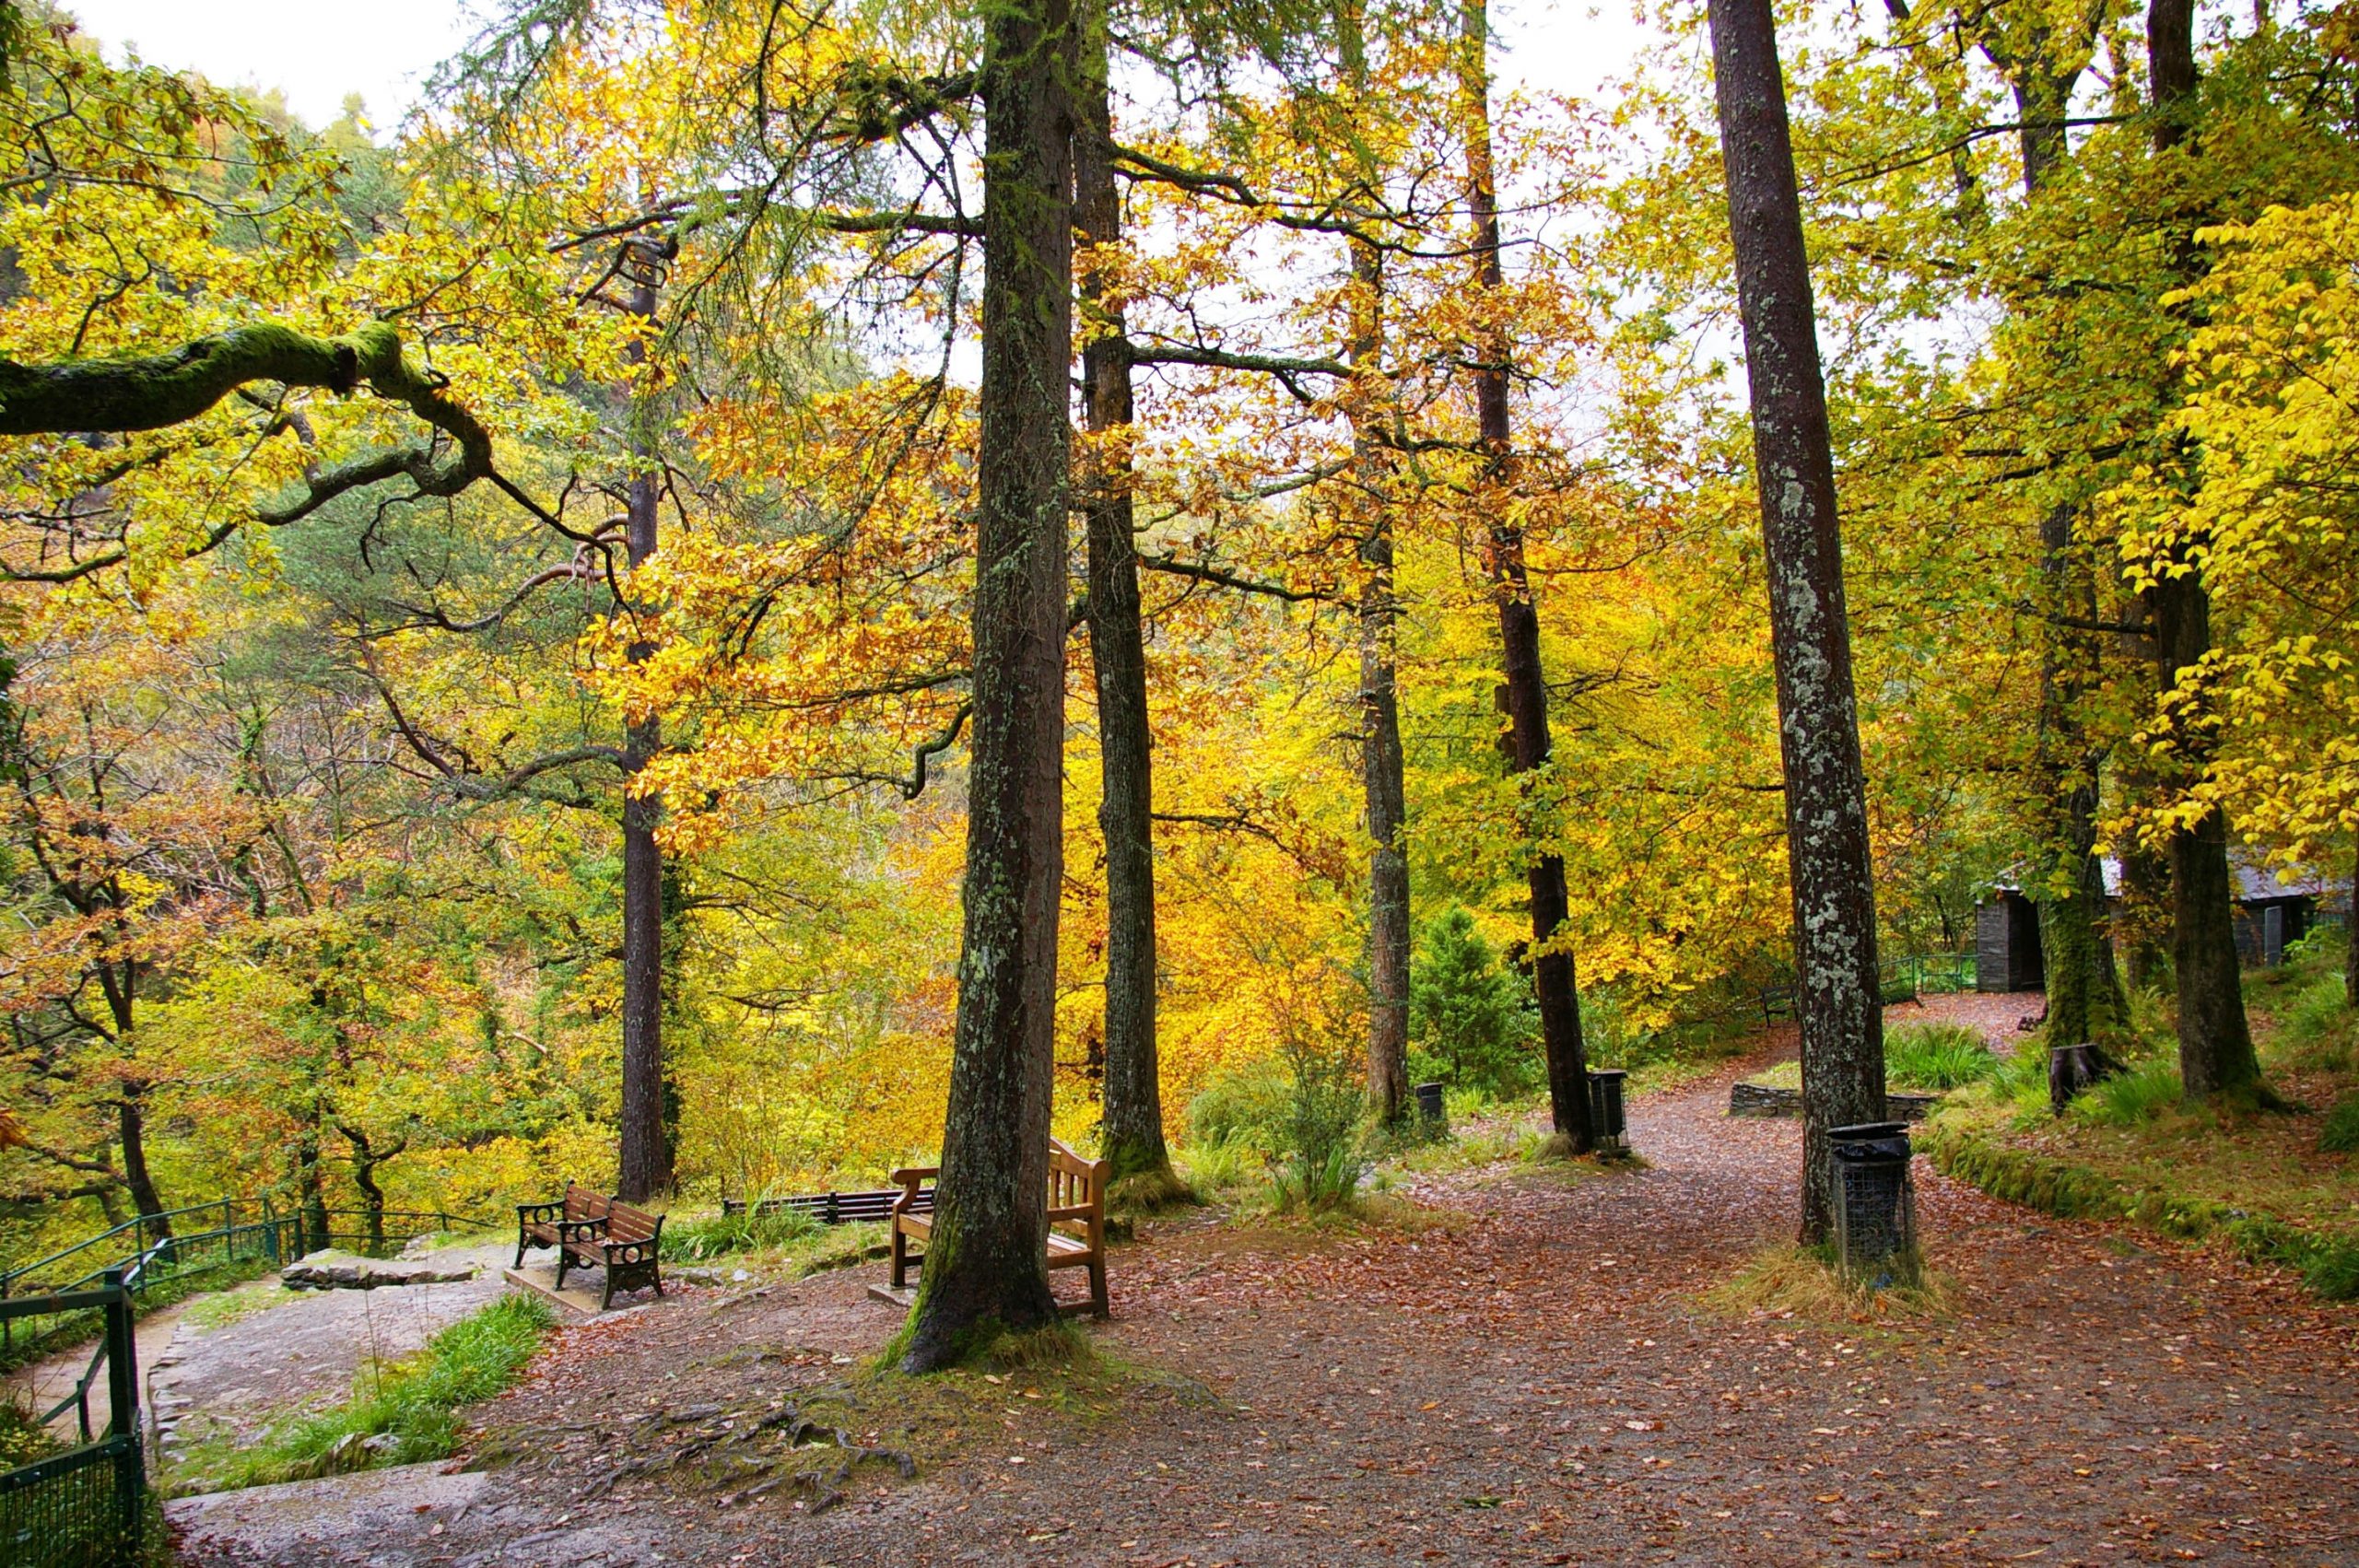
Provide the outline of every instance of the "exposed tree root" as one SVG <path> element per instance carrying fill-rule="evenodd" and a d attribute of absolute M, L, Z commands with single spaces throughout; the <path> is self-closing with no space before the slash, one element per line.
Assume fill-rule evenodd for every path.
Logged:
<path fill-rule="evenodd" d="M 863 1463 L 890 1464 L 905 1480 L 916 1477 L 917 1460 L 906 1451 L 864 1444 L 846 1429 L 811 1417 L 794 1403 L 775 1410 L 753 1406 L 732 1410 L 719 1404 L 699 1404 L 675 1410 L 651 1411 L 633 1422 L 623 1435 L 623 1446 L 635 1451 L 663 1444 L 661 1453 L 634 1453 L 607 1470 L 580 1494 L 580 1502 L 594 1501 L 628 1480 L 689 1471 L 711 1485 L 730 1487 L 718 1500 L 722 1506 L 749 1501 L 788 1485 L 801 1485 L 811 1493 L 810 1512 L 822 1512 L 848 1500 L 842 1485 Z M 806 1469 L 811 1449 L 827 1448 L 841 1456 L 833 1464 Z M 844 1390 L 833 1387 L 818 1391 L 818 1397 L 841 1396 Z M 674 1438 L 682 1428 L 691 1429 L 686 1438 Z"/>

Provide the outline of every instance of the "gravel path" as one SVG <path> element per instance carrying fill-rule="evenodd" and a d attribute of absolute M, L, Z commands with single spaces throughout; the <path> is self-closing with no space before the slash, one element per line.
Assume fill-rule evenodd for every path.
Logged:
<path fill-rule="evenodd" d="M 242 1288 L 241 1296 L 276 1304 L 209 1329 L 184 1314 L 172 1339 L 146 1363 L 149 1401 L 167 1460 L 191 1443 L 215 1438 L 246 1442 L 270 1422 L 303 1409 L 335 1403 L 348 1397 L 364 1362 L 397 1359 L 417 1351 L 436 1332 L 503 1293 L 499 1269 L 511 1254 L 497 1245 L 430 1252 L 427 1258 L 448 1269 L 474 1265 L 481 1270 L 473 1280 L 376 1289 L 283 1293 L 272 1280 Z"/>
<path fill-rule="evenodd" d="M 1798 1127 L 1721 1117 L 1731 1071 L 1633 1106 L 1633 1139 L 1648 1168 L 1575 1178 L 1502 1166 L 1424 1180 L 1415 1190 L 1449 1228 L 1329 1233 L 1229 1228 L 1202 1215 L 1155 1226 L 1114 1265 L 1117 1319 L 1100 1343 L 1147 1370 L 1105 1414 L 1059 1414 L 1027 1402 L 1017 1376 L 916 1483 L 858 1471 L 843 1504 L 814 1516 L 793 1489 L 732 1504 L 654 1473 L 583 1500 L 581 1483 L 676 1438 L 650 1410 L 704 1410 L 715 1423 L 839 1377 L 897 1326 L 861 1297 L 870 1270 L 735 1297 L 710 1294 L 569 1332 L 545 1375 L 487 1410 L 486 1450 L 510 1461 L 460 1504 L 421 1491 L 406 1508 L 373 1482 L 366 1508 L 346 1508 L 318 1483 L 299 1498 L 247 1494 L 195 1518 L 194 1562 L 1107 1564 L 1242 1568 L 1248 1564 L 1930 1562 L 2359 1563 L 2359 1312 L 2318 1307 L 2283 1279 L 2114 1226 L 2036 1220 L 1920 1169 L 1922 1227 L 1936 1264 L 1959 1281 L 1960 1313 L 1934 1325 L 1714 1315 L 1696 1296 L 1790 1233 Z M 873 1412 L 880 1442 L 905 1439 L 907 1410 Z"/>

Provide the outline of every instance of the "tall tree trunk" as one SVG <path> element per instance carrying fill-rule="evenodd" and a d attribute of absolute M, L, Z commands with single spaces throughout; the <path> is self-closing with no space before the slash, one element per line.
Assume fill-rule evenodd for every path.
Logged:
<path fill-rule="evenodd" d="M 1526 568 L 1523 532 L 1503 494 L 1513 480 L 1513 437 L 1509 399 L 1509 372 L 1513 345 L 1503 324 L 1492 319 L 1478 333 L 1473 380 L 1484 455 L 1484 479 L 1494 497 L 1485 554 L 1499 617 L 1510 771 L 1527 775 L 1544 767 L 1552 753 L 1539 619 Z M 1527 874 L 1535 960 L 1533 969 L 1555 1130 L 1569 1138 L 1576 1153 L 1589 1153 L 1595 1145 L 1573 955 L 1551 945 L 1567 919 L 1568 901 L 1563 860 L 1553 852 L 1533 855 Z M 1466 128 L 1469 194 L 1477 288 L 1494 301 L 1504 284 L 1488 99 L 1487 0 L 1462 0 L 1460 74 Z"/>
<path fill-rule="evenodd" d="M 140 1216 L 148 1222 L 145 1231 L 151 1240 L 159 1240 L 172 1234 L 163 1205 L 149 1171 L 145 1146 L 145 1117 L 141 1101 L 135 1094 L 127 1093 L 117 1103 L 118 1135 L 122 1147 L 124 1184 Z"/>
<path fill-rule="evenodd" d="M 2172 832 L 2165 846 L 2171 875 L 2173 946 L 2177 1007 L 2177 1029 L 2184 1094 L 2192 1102 L 2224 1094 L 2253 1100 L 2266 1097 L 2241 993 L 2240 958 L 2234 934 L 2235 890 L 2224 813 L 2216 807 L 2194 825 Z M 2156 582 L 2145 596 L 2155 628 L 2159 685 L 2165 693 L 2211 647 L 2208 592 L 2197 569 Z M 2207 750 L 2197 715 L 2179 714 L 2182 763 L 2200 771 Z"/>
<path fill-rule="evenodd" d="M 2241 994 L 2240 956 L 2234 942 L 2234 885 L 2225 814 L 2216 807 L 2198 824 L 2173 831 L 2165 845 L 2172 878 L 2173 956 L 2177 1000 L 2177 1032 L 2184 1095 L 2192 1102 L 2224 1095 L 2249 1100 L 2267 1099 Z M 2211 649 L 2210 598 L 2201 566 L 2208 540 L 2189 537 L 2177 542 L 2145 600 L 2154 630 L 2158 688 L 2166 693 Z M 2194 0 L 2152 0 L 2147 18 L 2154 146 L 2158 157 L 2191 151 L 2199 78 L 2193 43 Z M 2173 720 L 2179 743 L 2175 766 L 2197 774 L 2206 766 L 2210 744 L 2202 714 L 2181 710 Z M 2193 237 L 2194 220 L 2175 213 L 2164 215 L 2176 271 L 2191 281 L 2202 265 Z"/>
<path fill-rule="evenodd" d="M 2095 620 L 2095 577 L 2076 556 L 2071 509 L 2059 505 L 2042 520 L 2042 575 L 2046 611 L 2038 734 L 2033 790 L 2042 812 L 2045 873 L 2030 890 L 2040 901 L 2048 1005 L 2048 1042 L 2071 1045 L 2114 1036 L 2123 1024 L 2125 1005 L 2106 918 L 2107 895 L 2097 844 L 2096 813 L 2102 754 L 2089 740 L 2080 704 L 2102 679 L 2095 634 L 2068 624 Z"/>
<path fill-rule="evenodd" d="M 2031 797 L 2039 804 L 2043 874 L 2030 890 L 2040 901 L 2049 1042 L 2075 1044 L 2118 1033 L 2127 1011 L 2115 956 L 2096 825 L 2103 749 L 2091 743 L 2080 705 L 2102 683 L 2102 646 L 2088 625 L 2098 619 L 2095 574 L 2079 552 L 2076 504 L 2051 507 L 2040 522 L 2040 572 L 2044 600 L 2042 678 Z M 2071 158 L 2063 119 L 2095 40 L 2093 34 L 2073 33 L 2068 49 L 2060 49 L 2054 29 L 2034 27 L 2024 49 L 2011 53 L 1986 38 L 1983 50 L 2008 80 L 2017 105 L 2023 189 L 2027 201 L 2036 200 Z"/>
<path fill-rule="evenodd" d="M 296 1148 L 299 1199 L 301 1217 L 299 1238 L 302 1251 L 317 1250 L 331 1245 L 331 1225 L 325 1199 L 321 1159 L 322 1130 L 320 1110 L 315 1103 L 309 1120 L 298 1129 Z"/>
<path fill-rule="evenodd" d="M 384 1163 L 403 1152 L 406 1146 L 406 1136 L 382 1151 L 378 1150 L 363 1130 L 340 1123 L 337 1129 L 343 1132 L 352 1148 L 351 1164 L 354 1182 L 362 1196 L 369 1252 L 381 1256 L 386 1246 L 385 1218 L 386 1198 L 375 1173 Z"/>
<path fill-rule="evenodd" d="M 1359 694 L 1366 826 L 1371 842 L 1368 883 L 1368 1094 L 1381 1124 L 1397 1124 L 1406 1106 L 1410 955 L 1410 880 L 1405 837 L 1405 762 L 1399 719 L 1395 563 L 1388 461 L 1383 443 L 1382 301 L 1386 285 L 1382 255 L 1374 244 L 1356 238 L 1348 241 L 1351 288 L 1346 357 L 1355 375 L 1346 407 L 1353 426 L 1355 486 L 1360 508 L 1362 583 L 1358 612 L 1361 673 Z M 1363 20 L 1356 0 L 1338 12 L 1339 51 L 1347 91 L 1356 99 L 1368 89 Z M 1364 189 L 1372 192 L 1379 173 L 1363 147 L 1356 173 Z"/>
<path fill-rule="evenodd" d="M 2344 975 L 2346 1006 L 2359 1009 L 2359 835 L 2354 835 L 2353 870 L 2349 883 L 2349 896 L 2344 925 L 2346 942 L 2346 958 Z"/>
<path fill-rule="evenodd" d="M 1053 1024 L 1062 856 L 1062 774 L 1071 343 L 1071 16 L 1068 0 L 1013 0 L 986 13 L 984 26 L 985 218 L 972 753 L 958 1007 L 933 1233 L 901 1355 L 904 1369 L 919 1373 L 956 1362 L 997 1328 L 1026 1329 L 1052 1320 L 1055 1310 L 1045 1270 L 1047 1151 L 1053 1087 Z"/>
<path fill-rule="evenodd" d="M 1094 268 L 1083 279 L 1082 295 L 1094 319 L 1084 352 L 1083 398 L 1087 428 L 1099 439 L 1086 501 L 1086 603 L 1099 727 L 1102 783 L 1098 817 L 1107 861 L 1108 932 L 1102 1099 L 1103 1151 L 1116 1179 L 1170 1171 L 1162 1114 L 1156 1029 L 1156 954 L 1151 745 L 1128 438 L 1134 413 L 1122 300 Z M 1110 249 L 1121 242 L 1121 202 L 1112 166 L 1109 66 L 1110 45 L 1102 2 L 1092 6 L 1084 38 L 1074 143 L 1075 227 L 1086 244 Z"/>
<path fill-rule="evenodd" d="M 145 1145 L 145 1082 L 126 1075 L 117 1103 L 117 1129 L 123 1154 L 124 1184 L 140 1216 L 147 1222 L 143 1234 L 152 1241 L 171 1235 L 170 1224 L 149 1170 Z M 116 963 L 101 963 L 96 969 L 101 993 L 106 1002 L 116 1047 L 129 1051 L 135 1039 L 135 1000 L 139 980 L 139 961 L 126 956 Z M 119 942 L 127 935 L 120 919 L 120 907 L 117 904 L 116 935 Z"/>
<path fill-rule="evenodd" d="M 1778 700 L 1801 1030 L 1804 1121 L 1802 1237 L 1814 1243 L 1830 1234 L 1832 1216 L 1827 1129 L 1882 1118 L 1886 1114 L 1872 872 L 1852 673 L 1830 437 L 1784 92 L 1770 0 L 1710 0 L 1719 111 L 1753 420 Z"/>
<path fill-rule="evenodd" d="M 635 780 L 661 749 L 660 720 L 651 717 L 627 724 L 624 747 L 622 1083 L 616 1194 L 628 1202 L 641 1202 L 671 1187 L 672 1160 L 663 1111 L 663 864 L 655 833 L 663 813 L 660 797 L 640 793 Z M 633 466 L 627 495 L 626 548 L 628 563 L 635 571 L 658 549 L 660 484 L 655 465 L 651 389 L 634 383 L 629 403 L 629 451 Z M 632 284 L 626 309 L 651 327 L 664 249 L 655 241 L 628 240 L 627 271 Z M 630 663 L 642 663 L 655 653 L 653 643 L 636 637 L 626 652 Z M 626 355 L 633 368 L 645 366 L 643 344 L 633 342 Z"/>

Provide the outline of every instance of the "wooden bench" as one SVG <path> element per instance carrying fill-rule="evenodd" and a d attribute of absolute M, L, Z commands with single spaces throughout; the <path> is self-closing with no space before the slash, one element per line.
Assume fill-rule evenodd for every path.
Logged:
<path fill-rule="evenodd" d="M 557 1249 L 555 1288 L 561 1290 L 569 1267 L 599 1267 L 604 1275 L 600 1307 L 605 1310 L 616 1292 L 652 1287 L 659 1297 L 663 1293 L 660 1274 L 660 1239 L 663 1218 L 569 1181 L 560 1200 L 518 1206 L 519 1237 L 515 1264 L 521 1268 L 527 1247 L 548 1246 Z"/>
<path fill-rule="evenodd" d="M 804 1212 L 823 1225 L 890 1221 L 897 1203 L 906 1195 L 899 1188 L 869 1191 L 817 1193 L 757 1200 L 723 1199 L 722 1210 L 727 1216 L 749 1212 L 757 1219 L 789 1212 Z M 926 1186 L 916 1196 L 910 1211 L 922 1214 L 932 1213 L 934 1189 Z"/>
<path fill-rule="evenodd" d="M 1050 1270 L 1083 1267 L 1088 1270 L 1090 1313 L 1100 1319 L 1110 1316 L 1105 1258 L 1105 1197 L 1111 1172 L 1110 1162 L 1085 1160 L 1059 1141 L 1050 1140 L 1049 1164 L 1047 1267 Z M 891 1173 L 901 1192 L 892 1210 L 891 1284 L 896 1293 L 907 1289 L 907 1271 L 912 1264 L 922 1267 L 923 1252 L 910 1253 L 909 1242 L 931 1243 L 933 1188 L 922 1185 L 938 1177 L 939 1167 L 913 1167 Z"/>

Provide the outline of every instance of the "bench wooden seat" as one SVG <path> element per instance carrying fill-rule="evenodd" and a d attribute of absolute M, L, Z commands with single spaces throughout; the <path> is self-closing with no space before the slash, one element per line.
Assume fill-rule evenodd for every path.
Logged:
<path fill-rule="evenodd" d="M 560 1200 L 518 1206 L 519 1237 L 515 1262 L 521 1268 L 527 1248 L 547 1246 L 557 1249 L 555 1287 L 562 1290 L 568 1268 L 598 1267 L 604 1271 L 600 1310 L 607 1308 L 616 1292 L 652 1287 L 659 1297 L 663 1293 L 660 1273 L 660 1239 L 663 1218 L 569 1181 Z"/>
<path fill-rule="evenodd" d="M 890 1221 L 897 1203 L 905 1196 L 901 1188 L 868 1191 L 816 1193 L 756 1200 L 723 1199 L 723 1213 L 733 1215 L 750 1211 L 757 1219 L 787 1212 L 804 1212 L 823 1225 Z M 911 1210 L 921 1214 L 932 1213 L 934 1189 L 926 1186 L 916 1195 Z"/>
<path fill-rule="evenodd" d="M 1110 1315 L 1105 1257 L 1105 1197 L 1111 1172 L 1109 1161 L 1086 1161 L 1053 1139 L 1050 1150 L 1046 1268 L 1082 1268 L 1087 1270 L 1090 1293 L 1088 1310 L 1101 1320 Z M 891 1178 L 900 1185 L 900 1195 L 892 1211 L 891 1283 L 895 1291 L 906 1290 L 909 1268 L 922 1265 L 924 1253 L 910 1251 L 910 1241 L 931 1244 L 933 1188 L 925 1185 L 939 1176 L 939 1167 L 913 1167 L 894 1171 Z"/>
<path fill-rule="evenodd" d="M 569 1235 L 594 1236 L 603 1234 L 612 1200 L 609 1197 L 568 1180 L 560 1199 L 550 1202 L 517 1205 L 519 1234 L 514 1267 L 522 1267 L 528 1247 L 560 1247 L 559 1270 L 563 1270 L 562 1244 Z"/>

